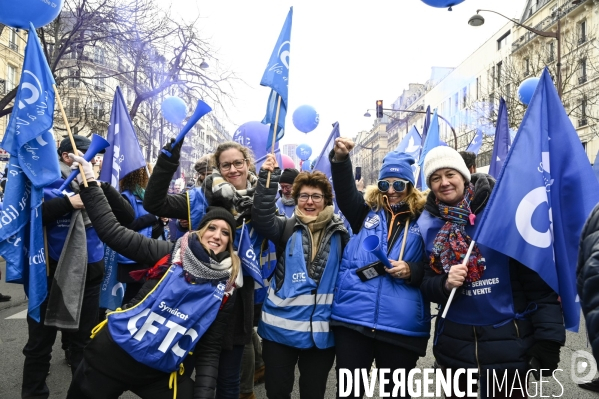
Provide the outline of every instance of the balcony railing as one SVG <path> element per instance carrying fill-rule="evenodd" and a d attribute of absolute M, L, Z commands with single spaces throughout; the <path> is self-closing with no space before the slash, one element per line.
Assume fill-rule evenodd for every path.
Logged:
<path fill-rule="evenodd" d="M 8 47 L 12 50 L 16 52 L 20 51 L 19 50 L 19 46 L 15 43 L 13 42 L 9 42 L 9 46 Z"/>
<path fill-rule="evenodd" d="M 578 78 L 578 82 L 579 84 L 583 84 L 583 83 L 587 82 L 587 78 L 586 74 L 584 75 L 583 75 L 579 77 Z"/>
<path fill-rule="evenodd" d="M 587 125 L 588 123 L 587 124 L 587 120 L 586 118 L 584 119 L 579 119 L 578 122 L 578 127 L 582 127 Z"/>
<path fill-rule="evenodd" d="M 586 42 L 587 40 L 586 35 L 581 37 L 578 40 L 578 44 L 580 45 Z"/>

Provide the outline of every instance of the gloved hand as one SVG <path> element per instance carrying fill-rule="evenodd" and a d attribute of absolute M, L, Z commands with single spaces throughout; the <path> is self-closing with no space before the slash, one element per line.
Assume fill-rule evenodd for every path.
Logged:
<path fill-rule="evenodd" d="M 79 170 L 80 163 L 83 167 L 83 169 L 87 182 L 94 181 L 96 180 L 95 172 L 94 172 L 92 164 L 87 161 L 83 158 L 83 153 L 78 150 L 79 156 L 77 156 L 71 153 L 68 154 L 70 158 L 74 161 L 70 168 L 74 170 Z M 80 172 L 76 177 L 77 182 L 82 185 L 83 179 Z"/>
<path fill-rule="evenodd" d="M 530 368 L 538 368 L 543 369 L 543 376 L 550 376 L 553 371 L 559 367 L 561 344 L 555 341 L 541 340 L 535 342 L 531 348 L 527 351 L 527 355 L 529 358 L 529 363 L 532 367 Z M 535 377 L 539 373 L 535 373 Z"/>
<path fill-rule="evenodd" d="M 174 142 L 175 142 L 175 138 L 171 138 L 169 142 L 163 147 L 161 156 L 166 157 L 170 162 L 177 163 L 179 162 L 181 150 L 183 143 L 183 138 L 180 142 L 173 146 Z"/>

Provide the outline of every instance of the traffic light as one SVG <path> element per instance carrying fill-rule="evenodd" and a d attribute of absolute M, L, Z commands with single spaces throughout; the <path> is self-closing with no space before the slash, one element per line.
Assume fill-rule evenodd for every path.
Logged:
<path fill-rule="evenodd" d="M 377 118 L 382 118 L 383 116 L 383 101 L 381 100 L 377 100 L 376 103 L 376 114 Z"/>

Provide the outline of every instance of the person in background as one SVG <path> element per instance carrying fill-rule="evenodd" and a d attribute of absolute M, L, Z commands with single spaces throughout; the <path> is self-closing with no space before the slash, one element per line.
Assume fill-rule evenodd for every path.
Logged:
<path fill-rule="evenodd" d="M 202 156 L 195 164 L 194 168 L 197 174 L 196 185 L 198 187 L 202 185 L 206 177 L 211 174 L 213 170 L 213 166 L 211 163 L 212 154 Z"/>
<path fill-rule="evenodd" d="M 319 171 L 299 173 L 293 183 L 291 195 L 296 204 L 294 214 L 289 218 L 283 215 L 277 215 L 275 201 L 280 172 L 274 155 L 269 154 L 261 168 L 252 211 L 253 227 L 277 246 L 278 260 L 274 276 L 271 280 L 257 333 L 263 338 L 263 357 L 265 365 L 265 386 L 268 399 L 290 399 L 293 388 L 296 364 L 300 372 L 299 385 L 301 398 L 323 399 L 325 395 L 328 376 L 335 359 L 335 342 L 330 328 L 332 297 L 344 247 L 349 239 L 349 234 L 342 221 L 334 212 L 332 187 L 326 175 Z M 270 188 L 266 188 L 267 172 L 271 172 Z"/>
<path fill-rule="evenodd" d="M 425 256 L 424 248 L 417 221 L 423 209 L 425 200 L 421 192 L 414 187 L 413 158 L 405 153 L 391 152 L 386 155 L 380 168 L 377 185 L 367 187 L 364 196 L 359 192 L 353 180 L 352 166 L 349 154 L 354 147 L 353 140 L 341 137 L 336 139 L 334 148 L 329 157 L 338 207 L 346 217 L 354 233 L 345 249 L 338 276 L 333 303 L 331 324 L 335 337 L 337 370 L 370 369 L 374 359 L 377 369 L 404 370 L 406 376 L 414 368 L 419 357 L 425 356 L 430 333 L 430 304 L 423 297 L 419 289 L 424 273 Z M 362 244 L 365 239 L 373 236 L 378 237 L 380 246 L 393 268 L 385 268 L 375 255 L 364 250 Z M 364 394 L 364 383 L 352 387 L 349 397 L 361 398 Z"/>
<path fill-rule="evenodd" d="M 488 203 L 495 181 L 491 176 L 482 173 L 471 175 L 460 153 L 449 147 L 443 146 L 429 150 L 424 161 L 424 175 L 426 183 L 430 189 L 424 211 L 418 221 L 429 260 L 426 265 L 424 278 L 420 288 L 426 298 L 440 305 L 440 313 L 446 307 L 451 291 L 456 288 L 455 295 L 445 318 L 437 317 L 433 352 L 440 369 L 478 368 L 479 372 L 479 392 L 482 399 L 488 398 L 488 393 L 497 398 L 526 398 L 526 392 L 509 389 L 516 378 L 524 378 L 529 369 L 544 369 L 543 376 L 548 377 L 558 367 L 561 347 L 565 342 L 565 326 L 558 296 L 537 273 L 517 261 L 475 242 L 466 266 L 462 264 L 479 224 L 479 219 Z M 457 390 L 464 390 L 467 378 L 462 375 L 449 398 L 461 396 Z M 493 382 L 492 370 L 508 380 L 507 384 Z"/>
<path fill-rule="evenodd" d="M 459 153 L 463 159 L 466 165 L 466 166 L 471 174 L 477 173 L 476 166 L 476 159 L 477 157 L 475 153 L 467 151 L 460 151 Z"/>
<path fill-rule="evenodd" d="M 285 168 L 281 174 L 279 182 L 280 191 L 279 192 L 280 197 L 278 199 L 276 203 L 277 210 L 282 214 L 284 214 L 288 217 L 293 216 L 295 209 L 296 204 L 295 200 L 292 196 L 292 188 L 294 180 L 298 176 L 299 172 L 297 169 L 289 168 Z"/>

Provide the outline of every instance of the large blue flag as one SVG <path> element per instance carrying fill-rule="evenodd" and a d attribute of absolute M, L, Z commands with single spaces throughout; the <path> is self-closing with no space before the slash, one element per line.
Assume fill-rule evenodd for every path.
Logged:
<path fill-rule="evenodd" d="M 413 126 L 408 133 L 402 140 L 398 145 L 395 150 L 396 152 L 405 153 L 411 156 L 418 162 L 420 154 L 422 148 L 421 141 L 421 136 L 417 130 L 416 126 Z"/>
<path fill-rule="evenodd" d="M 529 105 L 494 189 L 474 239 L 480 243 L 517 260 L 538 273 L 545 282 L 560 295 L 566 328 L 577 332 L 580 316 L 580 310 L 576 292 L 576 274 L 577 252 L 581 229 L 591 211 L 599 200 L 599 186 L 578 136 L 564 109 L 547 69 L 545 69 Z"/>
<path fill-rule="evenodd" d="M 261 269 L 250 239 L 248 229 L 244 220 L 238 246 L 238 255 L 241 261 L 243 274 L 251 276 L 260 287 L 264 287 Z"/>
<path fill-rule="evenodd" d="M 592 168 L 598 181 L 599 181 L 599 150 L 598 153 L 596 155 Z"/>
<path fill-rule="evenodd" d="M 102 168 L 99 179 L 109 183 L 118 190 L 119 186 L 119 181 L 128 174 L 136 170 L 146 166 L 145 160 L 140 148 L 138 140 L 126 106 L 121 91 L 117 85 L 112 106 L 109 128 L 108 126 L 107 140 L 110 144 L 106 151 Z"/>
<path fill-rule="evenodd" d="M 432 119 L 431 119 L 425 142 L 423 146 L 418 164 L 420 168 L 419 177 L 419 188 L 423 191 L 428 189 L 424 175 L 424 170 L 423 165 L 427 154 L 431 149 L 441 145 L 441 142 L 439 134 L 439 125 L 438 121 L 437 110 L 435 109 Z"/>
<path fill-rule="evenodd" d="M 40 318 L 40 306 L 47 296 L 47 277 L 41 209 L 43 197 L 43 187 L 56 181 L 60 176 L 55 140 L 52 133 L 54 105 L 54 80 L 43 53 L 34 26 L 30 25 L 25 53 L 23 69 L 9 123 L 1 147 L 11 154 L 8 169 L 8 173 L 2 215 L 0 219 L 0 255 L 6 259 L 6 282 L 22 283 L 28 298 L 28 311 L 30 316 L 38 322 Z"/>
<path fill-rule="evenodd" d="M 478 155 L 479 152 L 482 144 L 483 138 L 483 134 L 481 129 L 477 129 L 475 134 L 472 140 L 468 146 L 466 150 L 466 151 L 471 152 L 477 155 Z"/>
<path fill-rule="evenodd" d="M 505 161 L 511 145 L 511 140 L 509 128 L 507 108 L 505 100 L 501 97 L 498 113 L 497 125 L 495 135 L 494 145 L 490 162 L 489 174 L 497 179 Z"/>
<path fill-rule="evenodd" d="M 293 8 L 291 7 L 270 58 L 267 66 L 260 83 L 262 86 L 266 86 L 272 88 L 268 101 L 266 115 L 261 123 L 270 124 L 269 133 L 266 150 L 271 149 L 273 137 L 276 128 L 276 141 L 279 141 L 284 135 L 285 122 L 288 100 L 289 61 L 290 51 L 290 37 L 291 33 Z M 281 99 L 276 127 L 274 126 L 277 114 L 277 106 L 280 98 Z"/>

